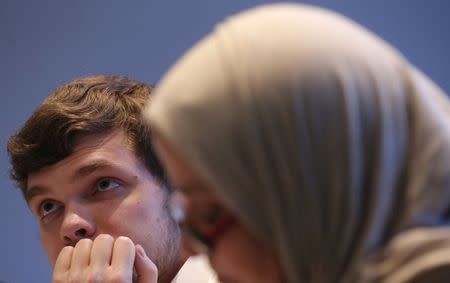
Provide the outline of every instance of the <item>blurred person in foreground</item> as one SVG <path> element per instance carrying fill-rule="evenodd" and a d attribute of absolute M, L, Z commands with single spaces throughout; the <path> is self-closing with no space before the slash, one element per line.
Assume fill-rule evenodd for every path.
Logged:
<path fill-rule="evenodd" d="M 351 20 L 322 8 L 297 4 L 275 4 L 255 8 L 230 17 L 183 56 L 164 77 L 155 91 L 155 96 L 144 112 L 155 133 L 155 148 L 177 193 L 174 198 L 176 212 L 185 233 L 185 243 L 193 250 L 206 253 L 221 282 L 252 282 L 329 283 L 333 282 L 434 283 L 450 282 L 450 135 L 449 102 L 446 94 L 386 42 Z"/>

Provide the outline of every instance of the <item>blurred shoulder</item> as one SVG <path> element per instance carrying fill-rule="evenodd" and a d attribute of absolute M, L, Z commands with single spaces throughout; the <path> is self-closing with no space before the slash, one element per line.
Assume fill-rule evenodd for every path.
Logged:
<path fill-rule="evenodd" d="M 171 283 L 218 283 L 217 277 L 215 273 L 210 266 L 207 257 L 202 255 L 197 256 L 193 256 L 189 258 L 180 270 L 177 275 Z"/>

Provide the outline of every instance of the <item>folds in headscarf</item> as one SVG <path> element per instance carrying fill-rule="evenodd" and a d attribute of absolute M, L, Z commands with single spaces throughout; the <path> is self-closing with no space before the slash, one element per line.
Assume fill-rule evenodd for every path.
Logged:
<path fill-rule="evenodd" d="M 409 282 L 410 277 L 433 268 L 437 264 L 426 260 L 418 261 L 417 253 L 433 257 L 438 239 L 443 247 L 450 249 L 449 233 L 435 227 L 448 222 L 450 162 L 449 105 L 445 94 L 384 41 L 357 24 L 335 13 L 316 7 L 291 4 L 278 4 L 254 8 L 227 19 L 179 60 L 164 77 L 145 113 L 151 123 L 258 236 L 275 247 L 289 282 Z M 410 237 L 418 230 L 427 233 L 427 238 Z M 410 239 L 410 245 L 401 245 L 401 236 Z M 407 256 L 414 249 L 417 256 Z M 404 266 L 409 266 L 411 272 L 405 272 Z M 441 262 L 450 262 L 449 256 Z"/>

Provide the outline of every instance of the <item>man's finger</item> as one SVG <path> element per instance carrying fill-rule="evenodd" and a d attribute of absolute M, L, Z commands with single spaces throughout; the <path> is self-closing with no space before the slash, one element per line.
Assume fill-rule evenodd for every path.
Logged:
<path fill-rule="evenodd" d="M 69 269 L 70 269 L 72 256 L 73 254 L 73 247 L 71 246 L 65 246 L 60 252 L 55 263 L 54 270 L 53 268 L 52 282 L 65 282 L 66 276 Z"/>
<path fill-rule="evenodd" d="M 112 279 L 127 282 L 131 282 L 132 278 L 134 261 L 135 253 L 135 248 L 134 244 L 130 239 L 126 237 L 120 236 L 115 240 L 112 253 L 111 266 L 111 270 L 115 271 L 113 274 L 114 277 L 120 277 Z"/>
<path fill-rule="evenodd" d="M 114 242 L 114 238 L 110 235 L 104 234 L 100 234 L 102 235 L 97 236 L 93 242 L 90 257 L 90 264 L 92 268 L 96 269 L 102 269 L 111 264 L 111 259 Z"/>
<path fill-rule="evenodd" d="M 136 244 L 135 270 L 136 268 L 137 278 L 137 283 L 156 283 L 158 278 L 158 270 L 155 264 L 149 259 L 144 250 L 142 246 Z"/>
<path fill-rule="evenodd" d="M 73 278 L 80 278 L 81 274 L 83 274 L 89 264 L 92 244 L 92 240 L 88 239 L 82 239 L 75 245 L 72 257 L 70 272 L 70 277 Z"/>

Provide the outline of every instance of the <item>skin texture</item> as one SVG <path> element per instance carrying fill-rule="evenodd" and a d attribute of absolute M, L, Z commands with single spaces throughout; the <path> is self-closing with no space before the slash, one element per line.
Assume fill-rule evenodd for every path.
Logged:
<path fill-rule="evenodd" d="M 39 221 L 40 237 L 42 245 L 54 269 L 55 282 L 63 282 L 64 274 L 73 281 L 75 277 L 84 283 L 87 275 L 83 270 L 93 270 L 95 276 L 107 279 L 101 282 L 130 282 L 130 276 L 133 272 L 133 262 L 136 257 L 135 267 L 137 278 L 154 279 L 159 269 L 160 282 L 169 282 L 183 262 L 178 253 L 178 235 L 175 224 L 170 219 L 165 208 L 168 193 L 158 183 L 130 148 L 124 133 L 119 131 L 106 135 L 95 135 L 82 138 L 78 141 L 73 153 L 61 161 L 29 175 L 26 197 L 31 209 Z M 142 256 L 136 249 L 136 245 L 142 246 L 148 256 Z M 96 268 L 87 268 L 92 262 Z M 108 270 L 114 270 L 111 276 Z"/>
<path fill-rule="evenodd" d="M 211 265 L 218 275 L 219 281 L 223 283 L 238 282 L 244 282 L 248 283 L 259 282 L 283 282 L 276 254 L 271 247 L 267 245 L 253 234 L 245 225 L 238 221 L 222 235 L 217 239 L 211 252 L 208 254 Z M 173 148 L 158 135 L 155 135 L 154 140 L 155 149 L 165 168 L 172 182 L 182 197 L 182 201 L 186 211 L 186 218 L 191 220 L 198 228 L 208 229 L 205 224 L 193 219 L 192 215 L 198 215 L 198 211 L 203 209 L 209 204 L 220 204 L 226 209 L 224 203 L 191 167 L 177 153 Z M 183 241 L 186 249 L 190 249 L 188 241 Z"/>

